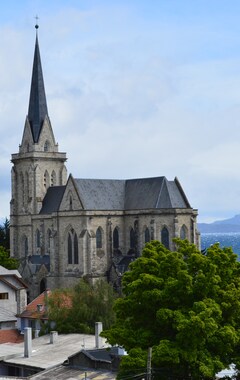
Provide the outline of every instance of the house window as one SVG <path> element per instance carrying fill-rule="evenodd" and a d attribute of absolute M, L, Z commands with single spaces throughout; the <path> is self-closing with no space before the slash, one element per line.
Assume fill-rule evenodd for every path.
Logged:
<path fill-rule="evenodd" d="M 168 249 L 169 249 L 169 232 L 167 228 L 165 227 L 164 226 L 161 232 L 161 241 L 164 246 Z"/>
<path fill-rule="evenodd" d="M 96 232 L 96 248 L 98 249 L 102 248 L 102 235 L 101 228 L 99 227 Z"/>
<path fill-rule="evenodd" d="M 0 293 L 0 300 L 5 300 L 9 298 L 8 295 L 8 293 Z"/>
<path fill-rule="evenodd" d="M 116 226 L 113 232 L 113 247 L 114 249 L 118 249 L 119 247 L 119 232 L 117 227 Z"/>
<path fill-rule="evenodd" d="M 145 231 L 145 243 L 150 242 L 150 233 L 149 228 L 146 228 Z"/>

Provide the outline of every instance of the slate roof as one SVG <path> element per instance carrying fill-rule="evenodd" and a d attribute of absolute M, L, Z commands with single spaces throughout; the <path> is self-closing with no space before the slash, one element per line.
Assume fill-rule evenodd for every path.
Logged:
<path fill-rule="evenodd" d="M 43 201 L 43 204 L 41 209 L 40 214 L 50 214 L 58 211 L 66 186 L 55 186 L 53 187 L 49 187 Z"/>
<path fill-rule="evenodd" d="M 124 210 L 124 198 L 125 180 L 115 180 L 93 179 L 75 179 L 75 181 L 84 209 L 93 210 Z"/>
<path fill-rule="evenodd" d="M 162 209 L 183 208 L 189 208 L 191 207 L 177 178 L 173 181 L 168 181 L 166 177 L 160 177 L 147 178 L 124 180 L 98 179 L 73 179 L 75 185 L 84 210 L 117 210 L 121 211 L 126 210 Z M 43 202 L 43 205 L 40 214 L 50 214 L 58 211 L 66 186 L 56 186 L 49 188 Z"/>
<path fill-rule="evenodd" d="M 41 268 L 44 265 L 49 272 L 50 270 L 50 259 L 49 255 L 30 255 L 32 256 L 28 256 L 27 260 L 28 262 L 27 264 L 32 273 L 37 273 Z"/>
<path fill-rule="evenodd" d="M 28 119 L 30 124 L 34 142 L 38 142 L 39 137 L 43 123 L 45 118 L 48 114 L 46 98 L 44 84 L 40 54 L 38 41 L 38 37 L 36 36 L 35 48 L 33 65 L 31 86 L 28 113 Z"/>
<path fill-rule="evenodd" d="M 81 179 L 75 179 L 76 186 L 78 190 L 79 196 L 85 209 L 94 210 L 129 210 L 175 208 L 188 208 L 190 205 L 177 179 L 173 181 L 169 181 L 164 177 L 157 177 L 125 180 Z"/>

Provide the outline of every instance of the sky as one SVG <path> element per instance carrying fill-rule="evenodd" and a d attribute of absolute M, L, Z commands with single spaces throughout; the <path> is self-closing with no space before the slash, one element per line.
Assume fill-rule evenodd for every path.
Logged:
<path fill-rule="evenodd" d="M 166 176 L 169 181 L 178 178 L 192 207 L 199 210 L 198 222 L 208 222 L 229 218 L 240 213 L 240 0 L 30 0 L 9 0 L 0 3 L 0 134 L 0 218 L 9 217 L 11 193 L 11 154 L 17 153 L 21 140 L 28 107 L 35 40 L 35 16 L 38 15 L 38 34 L 49 116 L 60 151 L 68 153 L 67 170 L 76 178 L 104 178 L 121 179 Z"/>

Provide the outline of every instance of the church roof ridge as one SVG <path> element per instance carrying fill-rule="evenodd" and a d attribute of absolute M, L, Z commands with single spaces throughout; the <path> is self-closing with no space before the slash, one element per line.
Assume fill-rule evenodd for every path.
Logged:
<path fill-rule="evenodd" d="M 30 92 L 29 106 L 28 111 L 28 118 L 31 128 L 33 139 L 36 144 L 39 138 L 40 133 L 45 119 L 48 114 L 47 104 L 44 83 L 39 46 L 37 32 L 36 37 L 34 55 L 33 64 L 31 85 Z"/>

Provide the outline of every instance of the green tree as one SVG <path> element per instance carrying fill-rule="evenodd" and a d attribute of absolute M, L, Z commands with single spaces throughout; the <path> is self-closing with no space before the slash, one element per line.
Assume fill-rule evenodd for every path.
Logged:
<path fill-rule="evenodd" d="M 0 225 L 0 246 L 2 246 L 6 249 L 9 250 L 10 248 L 10 221 L 6 218 L 2 225 Z"/>
<path fill-rule="evenodd" d="M 97 281 L 93 286 L 83 279 L 82 278 L 77 285 L 73 289 L 57 290 L 50 295 L 48 302 L 49 318 L 50 322 L 53 321 L 56 323 L 56 329 L 61 333 L 94 333 L 95 326 L 95 322 L 99 321 L 109 329 L 115 320 L 115 314 L 113 310 L 113 304 L 116 296 L 111 286 L 104 281 Z"/>
<path fill-rule="evenodd" d="M 240 264 L 230 248 L 220 248 L 218 244 L 210 247 L 204 255 L 195 246 L 186 241 L 175 239 L 176 251 L 172 252 L 168 250 L 158 241 L 153 241 L 147 244 L 141 256 L 130 265 L 130 270 L 124 274 L 122 283 L 124 297 L 117 300 L 114 307 L 116 314 L 116 321 L 112 328 L 103 332 L 103 336 L 112 344 L 118 344 L 124 347 L 129 354 L 121 360 L 121 370 L 118 377 L 120 379 L 135 374 L 146 371 L 147 349 L 152 346 L 152 363 L 154 379 L 214 379 L 216 373 L 234 363 L 239 367 L 240 363 Z"/>
<path fill-rule="evenodd" d="M 9 251 L 2 246 L 0 246 L 0 265 L 6 268 L 7 269 L 17 269 L 18 267 L 18 261 L 10 256 Z"/>

